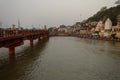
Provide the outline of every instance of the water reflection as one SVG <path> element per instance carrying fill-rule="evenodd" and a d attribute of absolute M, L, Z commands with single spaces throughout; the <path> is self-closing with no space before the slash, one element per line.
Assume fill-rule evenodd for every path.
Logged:
<path fill-rule="evenodd" d="M 40 53 L 45 49 L 43 48 L 45 48 L 48 41 L 48 39 L 45 39 L 47 40 L 36 42 L 34 46 L 35 47 L 27 47 L 22 51 L 16 54 L 17 55 L 8 56 L 8 58 L 6 59 L 1 59 L 0 61 L 3 62 L 5 62 L 0 65 L 0 74 L 1 74 L 0 77 L 1 80 L 6 80 L 4 79 L 8 80 L 12 80 L 22 78 L 22 76 L 24 76 L 26 69 L 29 69 L 27 66 L 32 63 L 35 62 L 33 61 L 37 59 L 42 55 L 44 55 Z M 6 72 L 2 75 L 1 73 L 4 72 Z M 14 72 L 12 75 L 11 72 Z M 23 54 L 20 54 L 21 53 Z M 8 75 L 10 76 L 7 76 Z"/>

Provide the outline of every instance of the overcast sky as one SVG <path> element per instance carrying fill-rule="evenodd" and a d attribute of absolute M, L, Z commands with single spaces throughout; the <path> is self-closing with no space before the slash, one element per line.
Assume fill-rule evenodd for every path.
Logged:
<path fill-rule="evenodd" d="M 2 22 L 4 27 L 9 27 L 13 24 L 16 24 L 17 26 L 18 20 L 19 18 L 20 20 L 21 26 L 27 27 L 31 28 L 32 26 L 32 25 L 38 28 L 41 27 L 46 24 L 49 27 L 57 26 L 62 24 L 67 25 L 72 25 L 76 22 L 86 19 L 94 14 L 98 11 L 99 11 L 101 7 L 105 6 L 109 7 L 114 6 L 114 2 L 117 0 L 0 0 L 0 22 Z"/>

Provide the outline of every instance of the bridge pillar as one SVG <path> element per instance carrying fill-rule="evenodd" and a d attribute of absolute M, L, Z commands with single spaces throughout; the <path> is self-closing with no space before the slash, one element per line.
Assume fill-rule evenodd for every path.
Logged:
<path fill-rule="evenodd" d="M 15 53 L 15 47 L 9 47 L 9 55 L 14 55 Z"/>
<path fill-rule="evenodd" d="M 48 38 L 48 36 L 46 35 L 44 35 L 44 39 Z"/>
<path fill-rule="evenodd" d="M 42 40 L 40 39 L 42 38 L 38 37 L 38 41 Z"/>
<path fill-rule="evenodd" d="M 42 39 L 43 38 L 39 38 L 38 41 L 41 41 Z"/>
<path fill-rule="evenodd" d="M 30 39 L 30 46 L 33 46 L 33 39 Z"/>

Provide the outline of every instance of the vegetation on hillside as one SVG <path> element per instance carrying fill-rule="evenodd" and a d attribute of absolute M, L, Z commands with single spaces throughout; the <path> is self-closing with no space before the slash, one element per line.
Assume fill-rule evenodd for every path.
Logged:
<path fill-rule="evenodd" d="M 115 4 L 120 5 L 120 0 L 117 0 L 115 3 Z"/>
<path fill-rule="evenodd" d="M 108 9 L 106 8 L 108 7 L 103 7 L 99 10 L 101 11 L 99 11 L 94 15 L 91 17 L 87 19 L 90 21 L 99 21 L 100 20 L 104 21 L 109 17 L 112 21 L 114 26 L 115 25 L 117 24 L 117 19 L 116 19 L 119 14 L 120 16 L 120 5 L 115 6 L 117 7 L 112 7 Z M 118 0 L 118 1 L 119 1 L 120 0 Z"/>

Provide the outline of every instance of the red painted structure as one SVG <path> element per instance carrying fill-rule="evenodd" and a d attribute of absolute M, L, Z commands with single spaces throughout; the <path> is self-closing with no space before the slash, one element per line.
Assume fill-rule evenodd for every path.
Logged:
<path fill-rule="evenodd" d="M 24 40 L 29 40 L 30 42 L 30 46 L 33 46 L 33 41 L 36 39 L 40 40 L 41 39 L 48 38 L 49 36 L 49 34 L 47 30 L 0 30 L 0 48 L 3 47 L 10 49 L 9 50 L 9 54 L 11 55 L 15 54 L 15 47 L 19 46 L 24 44 Z"/>

